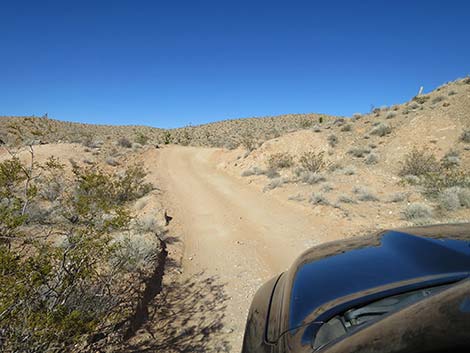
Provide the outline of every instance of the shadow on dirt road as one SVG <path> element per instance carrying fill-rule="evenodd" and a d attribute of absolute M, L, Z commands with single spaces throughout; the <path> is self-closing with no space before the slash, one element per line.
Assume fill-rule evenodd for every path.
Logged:
<path fill-rule="evenodd" d="M 136 337 L 130 340 L 121 352 L 230 352 L 230 347 L 227 338 L 230 333 L 224 327 L 222 323 L 225 316 L 226 303 L 229 298 L 225 292 L 224 285 L 217 277 L 209 276 L 202 272 L 183 280 L 179 279 L 165 285 L 162 294 L 153 301 L 149 307 L 149 321 L 144 324 Z"/>

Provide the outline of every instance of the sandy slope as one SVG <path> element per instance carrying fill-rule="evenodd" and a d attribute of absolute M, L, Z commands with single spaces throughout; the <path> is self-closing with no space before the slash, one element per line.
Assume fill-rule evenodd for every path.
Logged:
<path fill-rule="evenodd" d="M 183 234 L 185 247 L 183 265 L 183 275 L 192 276 L 202 271 L 207 275 L 216 276 L 225 286 L 225 290 L 229 298 L 223 323 L 232 352 L 239 352 L 247 312 L 252 296 L 261 283 L 287 268 L 300 253 L 311 245 L 324 240 L 321 234 L 325 234 L 324 230 L 315 227 L 316 218 L 298 212 L 290 206 L 279 202 L 217 169 L 215 157 L 218 150 L 186 147 L 169 147 L 161 150 L 155 167 L 160 179 L 160 183 L 168 200 L 173 221 Z"/>

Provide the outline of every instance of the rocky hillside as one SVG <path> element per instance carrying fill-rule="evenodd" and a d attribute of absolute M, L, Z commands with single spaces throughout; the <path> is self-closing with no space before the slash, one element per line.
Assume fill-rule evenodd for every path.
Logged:
<path fill-rule="evenodd" d="M 130 143 L 147 144 L 174 144 L 233 148 L 242 145 L 251 150 L 259 146 L 262 142 L 289 132 L 307 128 L 319 123 L 330 121 L 333 117 L 317 114 L 295 114 L 272 117 L 252 118 L 229 120 L 196 126 L 190 126 L 167 130 L 142 126 L 121 126 L 99 125 L 65 122 L 43 117 L 16 117 L 0 116 L 0 143 L 12 145 L 42 144 L 63 142 L 81 143 L 86 145 L 101 144 L 107 141 L 115 142 L 123 138 L 127 139 Z"/>
<path fill-rule="evenodd" d="M 418 96 L 403 104 L 379 108 L 367 114 L 356 114 L 350 118 L 341 118 L 330 120 L 307 129 L 286 134 L 268 141 L 249 153 L 242 149 L 226 152 L 220 163 L 224 168 L 262 190 L 292 201 L 312 212 L 325 215 L 325 222 L 338 225 L 344 223 L 356 228 L 361 226 L 374 228 L 397 226 L 404 222 L 421 223 L 470 220 L 470 78 L 443 85 L 430 93 Z"/>

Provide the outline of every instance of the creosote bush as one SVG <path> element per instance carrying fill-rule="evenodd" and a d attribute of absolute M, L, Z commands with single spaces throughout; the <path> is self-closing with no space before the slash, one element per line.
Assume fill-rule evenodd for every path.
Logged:
<path fill-rule="evenodd" d="M 290 154 L 286 152 L 281 152 L 270 155 L 267 162 L 268 166 L 268 169 L 276 170 L 277 169 L 289 168 L 293 166 L 294 164 L 294 160 L 291 154 Z"/>
<path fill-rule="evenodd" d="M 145 173 L 139 165 L 124 170 L 121 174 L 108 174 L 94 167 L 82 168 L 74 164 L 72 178 L 63 172 L 64 166 L 53 157 L 42 165 L 21 163 L 19 159 L 13 158 L 0 163 L 0 280 L 0 345 L 5 352 L 62 352 L 82 346 L 89 335 L 98 331 L 104 334 L 110 333 L 114 326 L 124 322 L 133 311 L 141 289 L 143 279 L 148 277 L 154 265 L 141 263 L 138 268 L 130 269 L 125 263 L 140 261 L 129 254 L 124 261 L 118 260 L 123 245 L 113 241 L 114 233 L 128 232 L 132 217 L 128 204 L 150 190 L 151 186 L 144 182 Z M 38 210 L 42 212 L 40 219 L 34 216 Z M 54 190 L 43 194 L 37 190 Z M 145 251 L 152 252 L 147 246 Z"/>
<path fill-rule="evenodd" d="M 424 149 L 419 149 L 415 147 L 409 153 L 405 155 L 405 159 L 402 164 L 399 174 L 401 176 L 411 175 L 420 176 L 430 173 L 435 172 L 439 170 L 439 163 L 436 158 L 432 153 L 428 152 Z"/>
<path fill-rule="evenodd" d="M 306 171 L 315 173 L 327 169 L 329 164 L 324 157 L 324 152 L 317 152 L 312 151 L 308 152 L 305 152 L 300 156 L 299 161 L 300 166 Z"/>

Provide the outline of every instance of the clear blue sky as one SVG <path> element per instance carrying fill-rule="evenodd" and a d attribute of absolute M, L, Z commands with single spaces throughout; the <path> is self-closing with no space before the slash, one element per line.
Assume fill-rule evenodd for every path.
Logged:
<path fill-rule="evenodd" d="M 470 1 L 357 0 L 353 1 L 289 1 L 225 0 L 203 1 L 192 0 L 144 1 L 94 0 L 26 1 L 16 0 L 0 2 L 0 115 L 41 115 L 47 112 L 51 117 L 63 120 L 116 124 L 142 124 L 161 127 L 173 127 L 231 118 L 309 112 L 343 115 L 369 111 L 371 104 L 378 106 L 402 102 L 413 96 L 421 84 L 428 91 L 447 81 L 470 74 Z"/>

